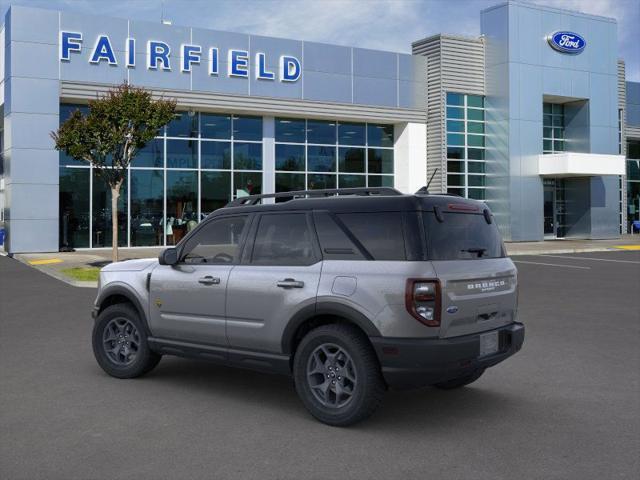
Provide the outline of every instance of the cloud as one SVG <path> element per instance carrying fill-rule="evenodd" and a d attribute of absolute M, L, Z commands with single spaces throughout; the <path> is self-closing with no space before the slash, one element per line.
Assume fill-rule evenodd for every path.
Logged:
<path fill-rule="evenodd" d="M 504 0 L 189 0 L 112 0 L 108 2 L 93 0 L 0 0 L 0 7 L 8 7 L 8 2 L 91 14 L 106 15 L 159 22 L 162 14 L 175 24 L 329 43 L 403 52 L 411 52 L 411 42 L 438 33 L 477 36 L 480 32 L 480 10 L 500 3 Z M 618 22 L 619 54 L 627 63 L 627 78 L 640 82 L 640 46 L 638 40 L 638 26 L 640 22 L 640 1 L 633 0 L 528 0 L 532 3 L 616 18 Z"/>

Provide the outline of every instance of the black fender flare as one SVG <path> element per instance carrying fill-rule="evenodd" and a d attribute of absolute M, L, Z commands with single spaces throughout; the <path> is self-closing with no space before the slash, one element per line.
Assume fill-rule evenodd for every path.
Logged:
<path fill-rule="evenodd" d="M 107 298 L 114 296 L 121 296 L 126 298 L 134 307 L 138 313 L 145 327 L 147 335 L 151 335 L 146 313 L 138 296 L 128 287 L 123 284 L 113 284 L 107 286 L 100 290 L 95 302 L 95 304 L 98 310 L 102 310 L 102 305 Z"/>
<path fill-rule="evenodd" d="M 329 301 L 318 302 L 314 305 L 308 305 L 297 312 L 290 320 L 284 330 L 281 342 L 281 348 L 283 353 L 289 355 L 293 353 L 291 346 L 298 328 L 308 320 L 314 317 L 323 315 L 340 317 L 358 326 L 369 337 L 378 337 L 382 334 L 369 318 L 354 308 L 341 303 Z"/>

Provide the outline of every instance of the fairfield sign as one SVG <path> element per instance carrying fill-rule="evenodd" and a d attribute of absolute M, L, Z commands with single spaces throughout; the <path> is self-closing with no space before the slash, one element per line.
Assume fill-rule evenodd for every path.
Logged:
<path fill-rule="evenodd" d="M 188 44 L 181 44 L 177 55 L 166 42 L 154 40 L 148 40 L 146 47 L 146 68 L 150 70 L 170 71 L 174 68 L 179 68 L 181 72 L 191 72 L 193 66 L 197 66 L 206 63 L 209 75 L 217 77 L 220 73 L 220 53 L 218 48 L 213 47 L 204 52 L 200 45 Z M 288 55 L 280 55 L 278 73 L 267 67 L 267 56 L 263 53 L 256 53 L 251 59 L 248 51 L 239 49 L 230 49 L 226 52 L 227 66 L 226 74 L 230 77 L 248 78 L 252 68 L 256 79 L 274 81 L 277 77 L 280 82 L 297 82 L 302 74 L 300 61 L 296 57 Z M 135 38 L 126 38 L 124 58 L 118 59 L 112 43 L 108 35 L 99 35 L 90 49 L 89 64 L 105 64 L 117 66 L 122 62 L 127 68 L 135 68 L 137 61 L 136 42 Z M 60 31 L 59 38 L 59 60 L 63 62 L 70 62 L 73 56 L 81 53 L 85 47 L 83 36 L 81 32 Z"/>

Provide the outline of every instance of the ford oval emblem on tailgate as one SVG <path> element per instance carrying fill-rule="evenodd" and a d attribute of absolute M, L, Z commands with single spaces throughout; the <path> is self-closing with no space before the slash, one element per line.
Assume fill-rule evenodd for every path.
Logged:
<path fill-rule="evenodd" d="M 458 307 L 456 306 L 450 306 L 445 310 L 450 314 L 454 314 L 458 312 Z"/>

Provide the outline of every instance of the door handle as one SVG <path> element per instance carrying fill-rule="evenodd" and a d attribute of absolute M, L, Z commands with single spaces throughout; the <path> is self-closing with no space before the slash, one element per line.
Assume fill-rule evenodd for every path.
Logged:
<path fill-rule="evenodd" d="M 198 282 L 205 285 L 216 285 L 220 284 L 220 278 L 215 278 L 211 276 L 204 276 L 199 279 Z"/>
<path fill-rule="evenodd" d="M 289 278 L 285 278 L 285 279 L 277 282 L 277 286 L 283 288 L 303 288 L 304 286 L 304 282 L 302 281 L 296 281 L 295 279 Z"/>

